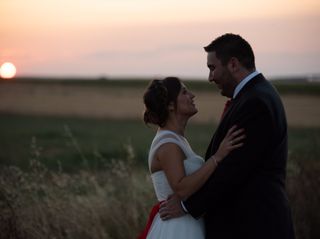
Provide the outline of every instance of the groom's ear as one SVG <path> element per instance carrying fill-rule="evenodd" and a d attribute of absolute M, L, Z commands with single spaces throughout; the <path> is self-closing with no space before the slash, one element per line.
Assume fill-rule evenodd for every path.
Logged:
<path fill-rule="evenodd" d="M 238 59 L 235 57 L 231 57 L 228 63 L 228 68 L 230 72 L 236 72 L 238 71 L 240 67 L 240 63 Z"/>

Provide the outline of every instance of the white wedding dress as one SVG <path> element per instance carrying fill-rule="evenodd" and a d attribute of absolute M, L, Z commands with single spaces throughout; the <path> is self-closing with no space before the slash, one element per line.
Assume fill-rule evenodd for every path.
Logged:
<path fill-rule="evenodd" d="M 181 217 L 163 221 L 157 213 L 154 219 L 146 239 L 205 239 L 205 231 L 203 219 L 196 220 L 188 214 Z M 204 162 L 202 158 L 194 153 L 189 144 L 185 138 L 171 131 L 165 130 L 160 130 L 156 135 L 151 145 L 148 159 L 149 169 L 155 153 L 160 146 L 166 143 L 176 143 L 182 150 L 187 158 L 184 161 L 185 172 L 187 176 L 200 168 Z M 166 200 L 169 195 L 173 194 L 173 191 L 169 184 L 164 171 L 158 171 L 151 174 L 151 176 L 155 191 L 158 201 Z"/>

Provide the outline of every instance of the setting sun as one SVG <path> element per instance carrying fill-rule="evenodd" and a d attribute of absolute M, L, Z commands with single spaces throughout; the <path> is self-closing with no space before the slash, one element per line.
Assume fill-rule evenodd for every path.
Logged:
<path fill-rule="evenodd" d="M 16 74 L 16 68 L 13 64 L 9 62 L 5 62 L 5 64 L 4 62 L 0 68 L 0 77 L 3 78 L 8 79 L 13 78 Z"/>

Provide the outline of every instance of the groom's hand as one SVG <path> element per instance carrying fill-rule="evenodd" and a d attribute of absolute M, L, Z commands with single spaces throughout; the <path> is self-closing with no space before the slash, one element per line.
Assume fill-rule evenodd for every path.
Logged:
<path fill-rule="evenodd" d="M 178 217 L 183 216 L 185 213 L 182 208 L 180 199 L 177 195 L 173 194 L 169 196 L 167 200 L 162 203 L 161 203 L 159 211 L 160 216 L 162 220 L 166 220 Z"/>

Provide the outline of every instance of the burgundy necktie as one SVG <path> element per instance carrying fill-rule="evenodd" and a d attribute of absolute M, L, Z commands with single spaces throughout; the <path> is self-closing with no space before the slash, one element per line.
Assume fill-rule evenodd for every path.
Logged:
<path fill-rule="evenodd" d="M 221 116 L 221 120 L 223 118 L 228 108 L 231 104 L 232 103 L 232 99 L 230 99 L 226 101 L 223 112 Z"/>

